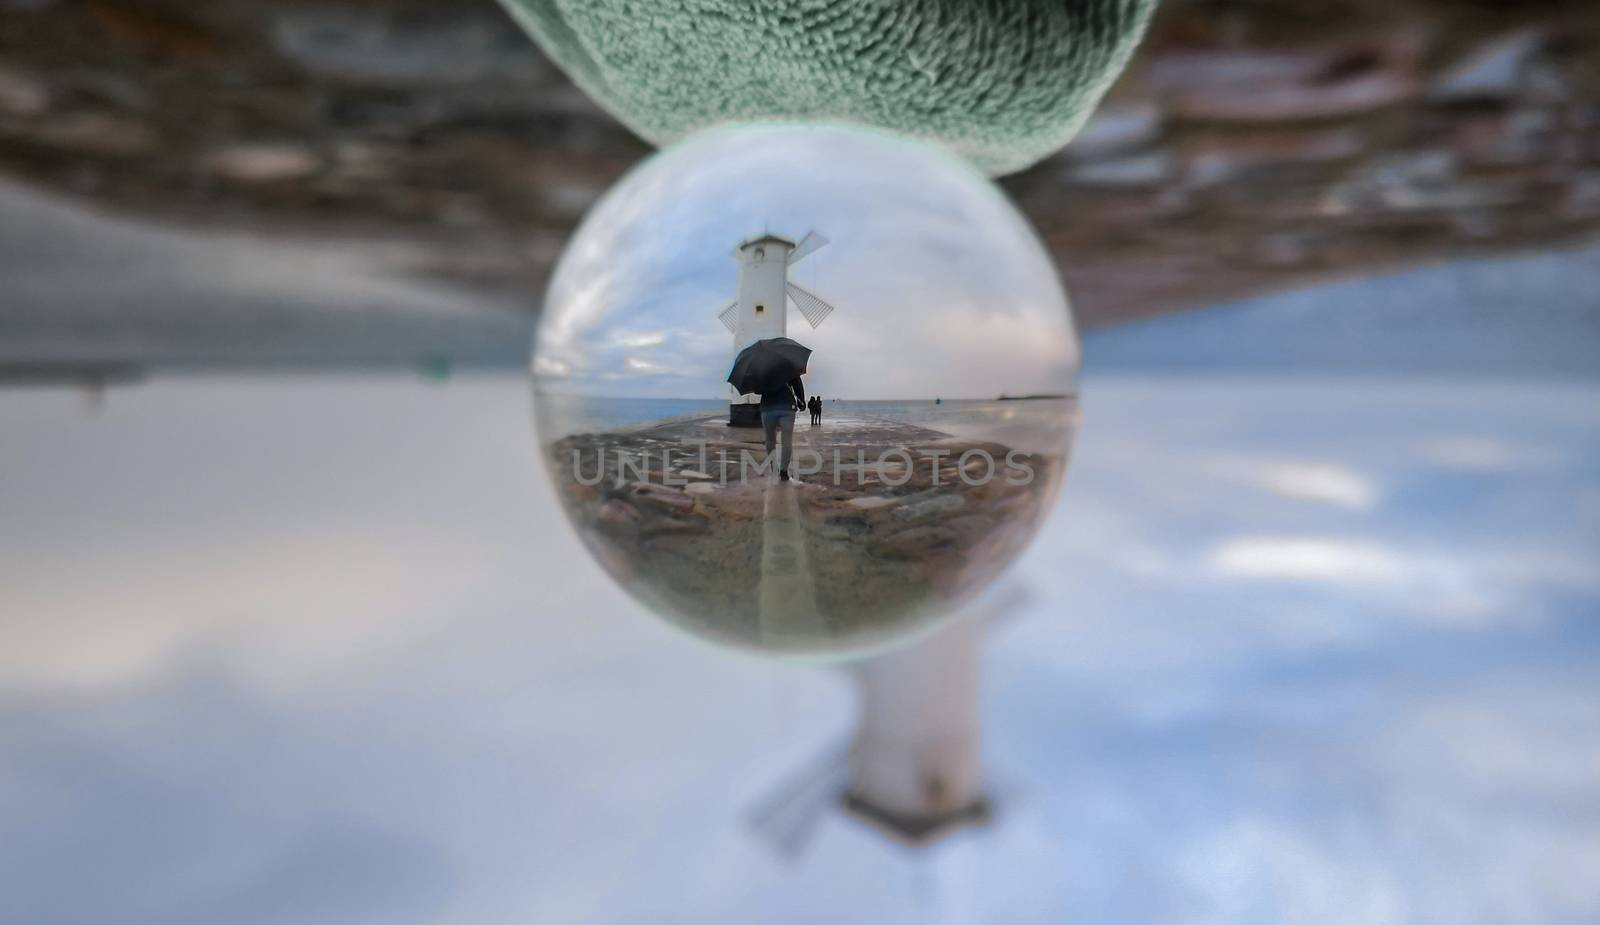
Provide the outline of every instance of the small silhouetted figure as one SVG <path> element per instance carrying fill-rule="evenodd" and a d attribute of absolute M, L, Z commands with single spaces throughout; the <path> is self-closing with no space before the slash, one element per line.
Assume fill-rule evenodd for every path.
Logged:
<path fill-rule="evenodd" d="M 810 412 L 812 425 L 820 425 L 821 421 L 822 407 L 822 401 L 820 396 L 813 396 L 808 403 L 808 408 Z"/>
<path fill-rule="evenodd" d="M 780 479 L 785 482 L 790 480 L 789 468 L 792 457 L 793 425 L 795 412 L 804 407 L 809 407 L 801 379 L 797 376 L 777 390 L 760 392 L 760 413 L 764 431 L 766 452 L 769 458 L 774 450 L 778 434 L 782 433 L 782 448 L 780 464 Z"/>

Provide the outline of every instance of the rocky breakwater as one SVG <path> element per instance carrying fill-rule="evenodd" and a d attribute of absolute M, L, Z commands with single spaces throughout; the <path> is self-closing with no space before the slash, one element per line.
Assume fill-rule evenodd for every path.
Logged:
<path fill-rule="evenodd" d="M 728 428 L 719 421 L 674 422 L 622 432 L 575 434 L 547 449 L 566 509 L 580 533 L 608 570 L 642 599 L 701 633 L 737 643 L 758 645 L 765 519 L 797 511 L 821 624 L 830 641 L 862 643 L 895 635 L 911 621 L 954 604 L 982 587 L 1010 562 L 1036 531 L 1059 484 L 1064 465 L 1063 453 L 1024 453 L 1002 443 L 951 436 L 912 425 L 877 419 L 840 419 L 819 428 L 797 427 L 796 480 L 780 484 L 767 469 L 759 432 Z"/>
<path fill-rule="evenodd" d="M 760 568 L 762 499 L 755 492 L 738 490 L 737 482 L 723 487 L 718 476 L 696 468 L 682 441 L 662 429 L 619 433 L 581 433 L 564 438 L 547 449 L 565 509 L 583 539 L 610 574 L 641 599 L 663 612 L 682 616 L 702 631 L 743 641 L 748 631 L 743 615 L 753 613 L 756 601 L 753 582 L 739 579 Z"/>
<path fill-rule="evenodd" d="M 818 601 L 842 631 L 861 630 L 876 620 L 899 620 L 925 609 L 940 609 L 964 599 L 995 577 L 1033 537 L 1055 494 L 1064 466 L 1064 453 L 1020 453 L 1003 444 L 965 438 L 943 437 L 908 443 L 859 467 L 847 467 L 801 486 L 800 499 L 818 579 Z"/>

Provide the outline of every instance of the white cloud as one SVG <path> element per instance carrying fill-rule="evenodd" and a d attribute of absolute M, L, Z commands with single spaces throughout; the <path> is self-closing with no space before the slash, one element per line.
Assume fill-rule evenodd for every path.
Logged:
<path fill-rule="evenodd" d="M 89 687 L 134 681 L 165 669 L 168 661 L 200 643 L 228 640 L 249 651 L 253 667 L 264 678 L 357 659 L 381 637 L 391 645 L 406 638 L 406 627 L 423 628 L 441 602 L 463 594 L 496 551 L 469 536 L 444 536 L 435 528 L 409 523 L 351 525 L 330 523 L 303 526 L 289 534 L 254 537 L 177 552 L 169 548 L 126 550 L 108 562 L 87 555 L 73 566 L 80 579 L 59 585 L 14 580 L 0 600 L 9 618 L 0 624 L 0 676 L 7 684 Z M 318 640 L 312 651 L 300 647 L 307 636 Z M 415 569 L 421 560 L 433 564 L 427 571 Z"/>
<path fill-rule="evenodd" d="M 1329 463 L 1285 463 L 1266 464 L 1259 471 L 1263 484 L 1269 489 L 1287 498 L 1327 503 L 1337 506 L 1360 510 L 1370 509 L 1377 499 L 1378 493 L 1374 483 L 1346 466 Z"/>
<path fill-rule="evenodd" d="M 1503 472 L 1549 465 L 1554 459 L 1551 453 L 1516 446 L 1500 439 L 1478 436 L 1454 436 L 1425 440 L 1418 448 L 1418 455 L 1424 460 L 1442 468 L 1476 472 Z"/>
<path fill-rule="evenodd" d="M 570 364 L 556 357 L 546 354 L 539 354 L 534 357 L 532 367 L 533 374 L 540 377 L 555 379 L 565 378 L 571 375 L 572 371 Z"/>
<path fill-rule="evenodd" d="M 1264 578 L 1327 583 L 1394 585 L 1403 580 L 1407 569 L 1403 560 L 1381 544 L 1324 537 L 1244 537 L 1225 541 L 1209 554 L 1209 566 L 1217 575 L 1239 578 Z"/>
<path fill-rule="evenodd" d="M 618 347 L 630 349 L 640 349 L 659 346 L 666 342 L 667 334 L 663 331 L 643 331 L 619 330 L 612 333 L 611 338 L 611 343 Z"/>
<path fill-rule="evenodd" d="M 1360 845 L 1342 846 L 1335 840 L 1317 840 L 1299 827 L 1264 816 L 1246 816 L 1211 831 L 1180 850 L 1174 862 L 1192 890 L 1203 898 L 1212 915 L 1195 921 L 1233 922 L 1258 920 L 1269 907 L 1271 920 L 1301 923 L 1399 923 L 1405 921 L 1402 884 L 1380 858 L 1373 857 Z"/>
<path fill-rule="evenodd" d="M 1554 589 L 1590 594 L 1600 584 L 1591 568 L 1564 555 L 1487 550 L 1417 551 L 1377 541 L 1333 536 L 1305 535 L 1301 536 L 1248 536 L 1231 538 L 1214 545 L 1203 557 L 1203 570 L 1212 577 L 1230 581 L 1277 581 L 1318 587 L 1344 597 L 1379 606 L 1379 612 L 1422 623 L 1466 629 L 1532 624 L 1541 617 L 1534 600 Z"/>

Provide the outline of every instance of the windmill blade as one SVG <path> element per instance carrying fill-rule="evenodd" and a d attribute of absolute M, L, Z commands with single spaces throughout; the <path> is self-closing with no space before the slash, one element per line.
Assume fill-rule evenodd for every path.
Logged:
<path fill-rule="evenodd" d="M 840 740 L 829 744 L 768 789 L 746 812 L 747 824 L 782 858 L 792 860 L 802 856 L 820 822 L 836 804 L 847 784 L 850 741 Z"/>
<path fill-rule="evenodd" d="M 718 318 L 731 333 L 737 333 L 737 327 L 736 316 L 738 305 L 737 298 L 731 302 L 718 314 Z"/>
<path fill-rule="evenodd" d="M 796 247 L 789 255 L 787 259 L 787 265 L 793 265 L 805 257 L 829 243 L 826 238 L 814 231 L 808 231 Z"/>
<path fill-rule="evenodd" d="M 790 281 L 787 285 L 788 295 L 813 328 L 817 328 L 836 308 L 820 297 Z"/>

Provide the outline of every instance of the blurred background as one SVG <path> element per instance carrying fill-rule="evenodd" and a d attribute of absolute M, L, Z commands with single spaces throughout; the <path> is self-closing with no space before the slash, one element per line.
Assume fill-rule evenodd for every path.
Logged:
<path fill-rule="evenodd" d="M 1058 512 L 974 617 L 991 621 L 982 721 L 993 819 L 920 848 L 894 843 L 834 805 L 853 694 L 840 673 L 723 654 L 650 620 L 586 558 L 562 521 L 534 451 L 525 370 L 542 289 L 563 241 L 595 198 L 649 151 L 577 92 L 490 0 L 441 4 L 415 0 L 0 0 L 0 833 L 0 922 L 688 922 L 729 921 L 1592 922 L 1600 912 L 1600 14 L 1577 2 L 1167 0 L 1132 65 L 1083 134 L 1058 156 L 1001 182 L 1055 255 L 1085 335 L 1084 420 Z"/>

